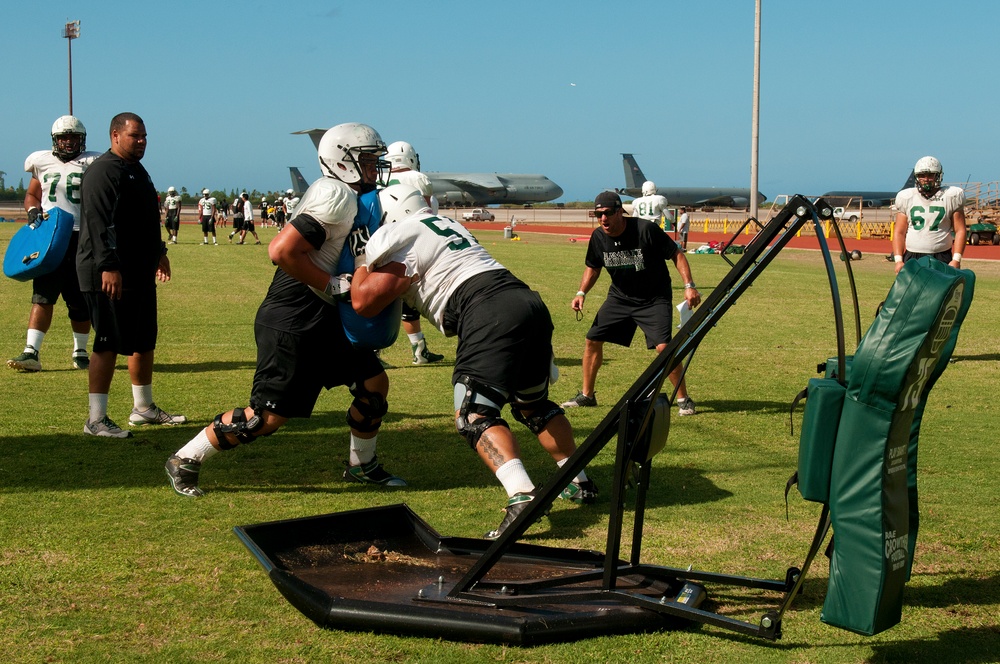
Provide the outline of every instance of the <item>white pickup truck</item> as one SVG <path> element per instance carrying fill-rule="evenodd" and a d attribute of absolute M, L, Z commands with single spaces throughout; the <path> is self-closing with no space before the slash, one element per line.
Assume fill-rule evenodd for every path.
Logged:
<path fill-rule="evenodd" d="M 489 221 L 491 222 L 495 220 L 495 215 L 488 210 L 481 208 L 476 208 L 468 212 L 463 213 L 462 217 L 463 221 Z"/>
<path fill-rule="evenodd" d="M 863 213 L 859 210 L 846 209 L 843 207 L 835 207 L 833 213 L 833 217 L 839 221 L 845 222 L 856 222 L 863 218 Z"/>

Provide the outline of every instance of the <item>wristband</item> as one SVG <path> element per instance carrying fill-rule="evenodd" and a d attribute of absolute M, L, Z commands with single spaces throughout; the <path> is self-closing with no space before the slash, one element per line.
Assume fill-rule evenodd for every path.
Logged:
<path fill-rule="evenodd" d="M 952 260 L 957 262 L 961 262 L 962 258 L 962 254 L 960 253 L 954 253 L 952 259 Z"/>
<path fill-rule="evenodd" d="M 586 297 L 587 293 L 581 290 L 577 292 L 576 296 L 579 297 Z"/>
<path fill-rule="evenodd" d="M 903 262 L 903 256 L 901 255 L 894 255 L 894 262 L 899 263 Z"/>

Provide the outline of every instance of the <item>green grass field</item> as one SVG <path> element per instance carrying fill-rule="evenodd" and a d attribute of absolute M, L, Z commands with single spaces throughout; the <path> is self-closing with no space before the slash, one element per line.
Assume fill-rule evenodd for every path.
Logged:
<path fill-rule="evenodd" d="M 921 527 L 913 579 L 907 588 L 901 625 L 870 639 L 824 625 L 819 619 L 827 578 L 827 559 L 819 558 L 783 625 L 784 638 L 775 644 L 706 627 L 522 649 L 319 629 L 283 599 L 232 531 L 233 526 L 406 502 L 443 535 L 477 536 L 500 523 L 504 491 L 453 430 L 449 365 L 412 368 L 405 339 L 383 354 L 391 364 L 390 411 L 379 437 L 379 459 L 411 485 L 395 491 L 345 483 L 341 477 L 349 437 L 343 414 L 351 398 L 343 387 L 322 394 L 312 419 L 293 421 L 275 436 L 212 458 L 202 470 L 203 499 L 181 499 L 167 486 L 163 461 L 219 412 L 247 402 L 255 359 L 252 320 L 273 272 L 264 246 L 198 246 L 194 227 L 185 227 L 170 253 L 175 278 L 159 289 L 160 325 L 153 396 L 164 409 L 188 415 L 191 425 L 142 429 L 128 440 L 98 440 L 81 434 L 87 413 L 86 374 L 69 369 L 71 340 L 61 303 L 40 357 L 46 371 L 23 375 L 4 368 L 0 389 L 0 648 L 4 662 L 648 662 L 994 662 L 1000 660 L 1000 546 L 998 535 L 997 386 L 1000 382 L 1000 264 L 969 261 L 978 276 L 976 297 L 956 349 L 956 357 L 931 394 L 922 431 L 920 455 Z M 797 460 L 797 438 L 789 434 L 789 404 L 822 361 L 836 352 L 828 288 L 818 252 L 786 250 L 700 345 L 687 379 L 700 414 L 674 420 L 666 450 L 655 459 L 643 544 L 647 562 L 774 578 L 803 561 L 820 508 L 791 495 L 786 521 L 783 490 Z M 585 246 L 558 236 L 527 236 L 520 242 L 504 241 L 498 232 L 480 232 L 479 239 L 498 259 L 541 293 L 555 318 L 555 349 L 562 378 L 552 389 L 553 400 L 564 401 L 578 391 L 584 334 L 609 282 L 605 274 L 589 300 L 585 322 L 577 322 L 568 306 L 581 276 Z M 551 515 L 528 531 L 526 542 L 557 546 L 603 549 L 609 495 L 592 507 L 556 504 Z M 630 349 L 608 346 L 596 393 L 601 407 L 569 413 L 580 443 L 654 357 L 639 338 Z M 22 350 L 31 286 L 5 279 L 0 290 L 0 352 L 11 358 Z M 894 276 L 880 255 L 855 263 L 865 329 Z M 755 621 L 777 599 L 712 591 L 708 595 L 725 612 Z M 525 428 L 514 423 L 529 471 L 539 484 L 555 469 Z M 716 255 L 692 255 L 693 275 L 705 294 L 729 267 Z M 109 415 L 124 424 L 132 405 L 127 373 L 121 363 L 111 391 Z M 602 488 L 609 489 L 614 451 L 611 444 L 587 470 Z M 454 359 L 455 343 L 425 325 L 431 349 Z M 17 227 L 1 225 L 0 249 Z M 853 323 L 848 319 L 848 351 L 854 350 Z"/>

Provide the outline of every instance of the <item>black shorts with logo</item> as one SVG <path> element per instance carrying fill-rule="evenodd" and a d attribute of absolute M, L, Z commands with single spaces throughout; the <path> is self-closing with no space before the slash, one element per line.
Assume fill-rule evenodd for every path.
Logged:
<path fill-rule="evenodd" d="M 588 340 L 614 343 L 626 347 L 630 346 L 637 327 L 644 332 L 648 349 L 654 349 L 657 345 L 668 343 L 672 336 L 672 303 L 668 297 L 657 297 L 640 302 L 630 301 L 610 293 L 600 308 L 586 337 Z"/>
<path fill-rule="evenodd" d="M 92 351 L 99 352 L 112 351 L 120 355 L 129 355 L 155 350 L 158 332 L 156 292 L 155 287 L 145 291 L 124 290 L 121 299 L 113 300 L 100 291 L 87 292 L 83 294 L 88 306 L 94 334 Z"/>

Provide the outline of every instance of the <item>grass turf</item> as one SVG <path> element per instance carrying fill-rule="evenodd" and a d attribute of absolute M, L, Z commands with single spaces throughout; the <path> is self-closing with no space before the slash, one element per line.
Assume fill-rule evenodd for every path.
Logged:
<path fill-rule="evenodd" d="M 293 420 L 278 435 L 211 459 L 202 470 L 203 499 L 183 499 L 171 492 L 163 472 L 163 461 L 219 412 L 247 402 L 254 364 L 253 316 L 273 273 L 265 248 L 274 230 L 263 230 L 264 246 L 199 246 L 193 230 L 182 229 L 181 244 L 170 248 L 175 279 L 158 289 L 161 321 L 153 397 L 167 410 L 187 414 L 190 425 L 140 429 L 128 440 L 93 439 L 81 433 L 87 412 L 86 373 L 70 369 L 71 336 L 60 304 L 40 356 L 45 372 L 21 375 L 6 369 L 0 387 L 0 641 L 5 661 L 222 661 L 259 662 L 374 661 L 631 662 L 676 660 L 714 662 L 996 661 L 1000 652 L 1000 549 L 997 532 L 996 388 L 1000 366 L 998 298 L 1000 265 L 970 261 L 978 276 L 977 293 L 951 365 L 931 393 L 925 416 L 920 454 L 921 530 L 901 625 L 870 639 L 819 622 L 828 566 L 818 559 L 783 625 L 784 639 L 774 644 L 706 627 L 522 649 L 319 629 L 284 601 L 230 529 L 237 525 L 405 502 L 444 535 L 478 536 L 500 522 L 504 491 L 453 430 L 449 364 L 413 368 L 405 339 L 384 353 L 392 368 L 389 414 L 379 438 L 379 459 L 411 485 L 398 491 L 346 483 L 341 477 L 349 437 L 343 414 L 351 398 L 343 387 L 324 393 L 309 420 Z M 830 299 L 818 252 L 786 250 L 702 343 L 689 370 L 688 385 L 700 414 L 674 420 L 667 448 L 655 461 L 643 542 L 648 562 L 775 578 L 802 562 L 819 508 L 792 495 L 786 521 L 783 486 L 796 465 L 797 439 L 788 433 L 788 406 L 820 361 L 836 353 Z M 588 300 L 585 320 L 577 323 L 568 305 L 578 287 L 586 245 L 560 237 L 526 236 L 519 242 L 503 241 L 499 232 L 483 231 L 478 237 L 497 258 L 543 295 L 555 319 L 554 346 L 562 378 L 551 390 L 554 401 L 568 399 L 579 389 L 583 336 L 609 282 L 605 274 Z M 579 443 L 652 359 L 639 334 L 631 349 L 608 346 L 596 389 L 600 407 L 569 412 Z M 592 507 L 557 504 L 551 516 L 529 530 L 526 541 L 557 546 L 603 549 L 608 495 Z M 11 358 L 22 350 L 31 286 L 6 279 L 0 292 L 0 346 Z M 865 329 L 893 279 L 891 265 L 873 255 L 855 264 Z M 709 589 L 718 610 L 754 621 L 772 602 Z M 514 423 L 527 468 L 539 483 L 554 467 L 523 427 Z M 717 255 L 689 255 L 695 279 L 706 295 L 728 267 Z M 132 405 L 128 379 L 122 362 L 111 391 L 110 416 L 124 424 Z M 604 488 L 609 488 L 614 448 L 608 445 L 587 471 Z M 453 359 L 455 345 L 423 323 L 431 349 Z M 0 225 L 0 249 L 17 228 Z M 848 352 L 855 345 L 848 319 Z"/>

